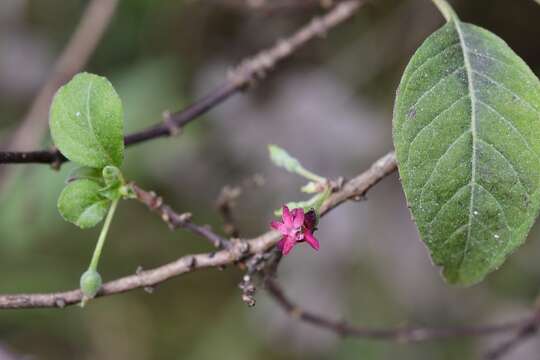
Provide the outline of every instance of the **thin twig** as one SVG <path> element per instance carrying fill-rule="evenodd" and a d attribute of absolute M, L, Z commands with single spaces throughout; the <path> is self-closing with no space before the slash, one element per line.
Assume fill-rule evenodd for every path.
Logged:
<path fill-rule="evenodd" d="M 238 262 L 248 256 L 263 253 L 277 244 L 281 235 L 275 231 L 269 231 L 255 238 L 247 240 L 231 240 L 227 249 L 211 253 L 184 256 L 172 262 L 150 270 L 140 271 L 133 275 L 127 276 L 104 284 L 97 296 L 107 296 L 125 292 L 139 288 L 150 288 L 171 278 L 203 268 L 220 267 Z M 396 169 L 395 157 L 392 152 L 377 161 L 366 171 L 349 181 L 355 186 L 348 186 L 347 182 L 342 189 L 332 194 L 323 206 L 322 216 L 331 209 L 358 194 L 364 194 L 376 183 Z M 83 298 L 79 289 L 65 292 L 42 294 L 18 294 L 0 295 L 0 309 L 47 308 L 56 308 L 78 303 Z M 157 200 L 156 196 L 142 192 L 139 196 L 141 201 L 149 207 L 159 212 L 168 225 L 176 216 L 169 215 L 172 210 L 165 209 L 163 203 Z M 208 238 L 208 229 L 203 228 L 201 235 Z M 191 230 L 194 228 L 188 226 L 184 219 L 183 225 Z M 165 218 L 162 214 L 168 214 Z"/>
<path fill-rule="evenodd" d="M 319 8 L 329 8 L 344 0 L 220 0 L 220 4 L 225 7 L 237 10 L 239 11 L 252 13 L 255 11 L 265 15 L 269 15 L 284 11 L 300 11 L 313 10 Z"/>
<path fill-rule="evenodd" d="M 165 122 L 162 121 L 155 125 L 141 131 L 128 135 L 124 139 L 126 146 L 129 146 L 157 138 L 170 136 L 217 105 L 256 82 L 263 79 L 274 68 L 276 64 L 289 57 L 312 39 L 324 36 L 329 30 L 353 16 L 358 9 L 364 4 L 365 0 L 349 0 L 341 3 L 322 17 L 314 19 L 308 24 L 289 37 L 279 41 L 271 48 L 261 52 L 253 57 L 243 61 L 237 68 L 231 71 L 226 81 L 208 94 L 182 111 L 170 114 Z M 18 152 L 0 152 L 0 164 L 31 163 L 54 164 L 60 164 L 68 160 L 57 150 L 40 150 L 42 151 Z M 47 116 L 45 111 L 42 116 Z"/>
<path fill-rule="evenodd" d="M 223 227 L 225 232 L 228 236 L 236 238 L 240 236 L 240 232 L 233 215 L 233 209 L 235 204 L 235 200 L 240 196 L 242 192 L 242 188 L 238 186 L 234 187 L 227 185 L 223 187 L 218 198 L 216 202 L 216 206 L 221 216 L 224 223 Z"/>
<path fill-rule="evenodd" d="M 446 328 L 406 327 L 389 328 L 379 329 L 355 326 L 345 321 L 335 320 L 319 314 L 305 310 L 290 300 L 275 280 L 271 278 L 266 278 L 266 288 L 271 296 L 278 304 L 285 311 L 292 317 L 315 326 L 320 327 L 335 333 L 340 336 L 347 337 L 370 338 L 368 339 L 402 342 L 407 343 L 456 337 L 487 336 L 519 330 L 533 321 L 539 323 L 538 313 L 534 313 L 525 318 L 504 323 L 492 325 L 469 326 Z"/>
<path fill-rule="evenodd" d="M 170 206 L 163 202 L 163 199 L 154 192 L 145 191 L 134 183 L 129 184 L 136 194 L 136 199 L 145 205 L 151 210 L 159 214 L 162 219 L 171 229 L 184 228 L 208 240 L 211 244 L 220 249 L 229 249 L 231 245 L 229 241 L 215 233 L 208 227 L 198 225 L 192 222 L 192 217 L 191 213 L 184 213 L 180 214 L 173 210 Z"/>
<path fill-rule="evenodd" d="M 538 333 L 539 328 L 540 324 L 540 311 L 537 311 L 534 315 L 530 317 L 529 321 L 524 322 L 520 328 L 518 328 L 514 336 L 506 341 L 499 344 L 487 353 L 484 358 L 486 360 L 496 360 L 501 359 L 513 350 L 519 345 Z"/>
<path fill-rule="evenodd" d="M 301 308 L 290 300 L 276 282 L 270 277 L 266 277 L 266 285 L 269 292 L 283 309 L 293 317 L 343 336 L 402 342 L 416 342 L 456 337 L 487 336 L 517 331 L 516 339 L 503 344 L 489 356 L 504 354 L 532 333 L 531 329 L 537 329 L 540 319 L 540 311 L 536 311 L 525 318 L 499 324 L 445 328 L 405 327 L 378 329 L 353 326 L 346 322 L 334 320 Z M 134 274 L 104 284 L 97 296 L 100 297 L 123 293 L 137 288 L 152 289 L 157 285 L 171 278 L 203 268 L 220 267 L 235 263 L 254 255 L 262 255 L 278 242 L 281 234 L 271 231 L 249 240 L 234 240 L 229 242 L 227 249 L 211 253 L 184 256 L 175 261 L 150 270 L 140 270 Z M 347 200 L 362 196 L 372 187 L 396 169 L 395 153 L 389 153 L 375 162 L 368 170 L 347 182 L 323 204 L 321 216 Z M 83 296 L 79 289 L 65 292 L 42 294 L 24 294 L 0 295 L 0 309 L 47 308 L 60 308 L 80 302 Z M 209 229 L 190 225 L 189 216 L 176 213 L 156 195 L 134 186 L 138 200 L 157 212 L 169 226 L 187 228 L 210 240 L 214 244 L 220 244 L 213 241 L 213 236 L 218 236 Z M 198 233 L 203 228 L 204 232 Z"/>
<path fill-rule="evenodd" d="M 239 197 L 243 195 L 249 188 L 259 188 L 265 185 L 266 180 L 261 174 L 255 174 L 246 178 L 238 185 L 233 186 L 229 185 L 225 185 L 222 189 L 216 201 L 216 207 L 223 221 L 224 232 L 230 237 L 236 238 L 240 236 L 240 229 L 236 221 L 233 211 L 236 206 L 236 203 Z"/>

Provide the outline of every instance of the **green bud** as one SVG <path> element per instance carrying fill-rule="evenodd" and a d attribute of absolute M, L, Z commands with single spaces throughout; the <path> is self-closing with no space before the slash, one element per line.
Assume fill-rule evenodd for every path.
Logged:
<path fill-rule="evenodd" d="M 319 191 L 321 186 L 317 183 L 313 182 L 309 182 L 301 188 L 301 191 L 305 193 L 315 193 Z"/>
<path fill-rule="evenodd" d="M 276 145 L 270 144 L 268 147 L 270 158 L 275 165 L 279 167 L 285 168 L 288 172 L 296 172 L 302 167 L 299 161 L 295 158 L 291 156 L 288 152 Z"/>
<path fill-rule="evenodd" d="M 125 185 L 121 187 L 120 186 L 119 192 L 125 200 L 126 199 L 133 199 L 137 197 L 136 193 L 130 185 Z"/>
<path fill-rule="evenodd" d="M 102 175 L 106 185 L 109 187 L 118 187 L 124 184 L 124 179 L 121 172 L 118 168 L 114 166 L 108 165 L 103 168 Z"/>
<path fill-rule="evenodd" d="M 102 284 L 102 279 L 99 273 L 93 269 L 89 269 L 83 273 L 80 279 L 80 287 L 83 293 L 85 298 L 88 299 L 94 298 L 100 289 Z"/>

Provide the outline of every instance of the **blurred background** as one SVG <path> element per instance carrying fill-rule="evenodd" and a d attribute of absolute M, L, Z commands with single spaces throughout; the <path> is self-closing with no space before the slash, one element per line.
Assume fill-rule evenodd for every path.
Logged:
<path fill-rule="evenodd" d="M 391 117 L 395 90 L 407 62 L 421 42 L 444 22 L 428 0 L 373 0 L 351 20 L 330 32 L 325 39 L 314 41 L 279 66 L 270 77 L 245 94 L 236 96 L 187 127 L 180 137 L 152 141 L 129 149 L 123 169 L 125 176 L 161 194 L 178 211 L 192 211 L 195 221 L 223 229 L 215 203 L 224 185 L 246 185 L 233 213 L 245 238 L 267 231 L 274 210 L 286 202 L 304 199 L 299 190 L 303 180 L 270 165 L 266 144 L 278 144 L 300 159 L 307 168 L 326 177 L 353 177 L 392 148 Z M 412 345 L 339 338 L 323 330 L 300 324 L 287 316 L 260 289 L 256 308 L 248 308 L 241 300 L 237 285 L 243 275 L 234 267 L 221 272 L 215 269 L 196 272 L 161 284 L 151 296 L 141 290 L 94 301 L 82 311 L 78 306 L 60 310 L 0 311 L 0 359 L 396 359 L 474 359 L 502 338 L 445 340 Z M 540 279 L 540 233 L 533 229 L 528 242 L 482 284 L 466 289 L 447 286 L 433 266 L 411 220 L 396 173 L 370 191 L 366 202 L 344 204 L 322 220 L 318 234 L 322 246 L 319 253 L 300 245 L 281 264 L 278 277 L 290 296 L 308 309 L 368 326 L 426 325 L 445 326 L 503 321 L 525 315 L 537 296 Z M 234 65 L 292 32 L 324 10 L 317 1 L 303 0 L 121 0 L 110 25 L 85 70 L 109 77 L 120 94 L 126 113 L 126 131 L 131 132 L 160 121 L 163 110 L 177 111 L 221 83 Z M 0 292 L 47 292 L 77 287 L 79 276 L 87 267 L 99 229 L 83 231 L 61 220 L 55 201 L 73 164 L 67 164 L 57 173 L 45 165 L 9 165 L 10 179 L 0 187 Z M 53 65 L 77 24 L 88 1 L 42 0 L 1 0 L 0 9 L 0 145 L 7 146 L 34 97 L 52 71 Z M 136 267 L 152 268 L 189 253 L 211 251 L 209 244 L 183 231 L 170 232 L 160 219 L 136 202 L 121 203 L 99 269 L 106 281 L 135 272 Z M 462 19 L 486 27 L 505 39 L 538 75 L 540 71 L 540 7 L 531 0 L 452 1 Z M 540 340 L 534 337 L 511 354 L 509 359 L 536 359 L 540 350 Z M 25 151 L 52 145 L 47 130 L 36 135 L 41 140 Z M 265 179 L 264 185 L 250 186 L 256 173 Z"/>

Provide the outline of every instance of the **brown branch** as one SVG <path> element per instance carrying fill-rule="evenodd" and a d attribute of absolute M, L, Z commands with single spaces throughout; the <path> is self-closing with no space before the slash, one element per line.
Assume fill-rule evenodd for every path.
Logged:
<path fill-rule="evenodd" d="M 319 8 L 329 8 L 344 0 L 221 0 L 219 3 L 224 7 L 233 9 L 238 11 L 251 13 L 255 12 L 259 12 L 264 15 L 272 15 L 279 12 L 290 11 L 300 11 L 313 10 Z"/>
<path fill-rule="evenodd" d="M 331 29 L 353 16 L 358 9 L 364 4 L 365 0 L 349 0 L 341 3 L 322 17 L 314 19 L 308 24 L 289 37 L 279 41 L 272 47 L 244 61 L 230 73 L 227 80 L 220 86 L 182 111 L 170 114 L 165 121 L 138 132 L 125 136 L 125 143 L 127 147 L 132 145 L 158 138 L 172 135 L 198 117 L 255 82 L 264 79 L 267 74 L 272 71 L 276 64 L 289 57 L 312 39 L 323 36 Z M 68 160 L 57 150 L 40 150 L 42 151 L 18 152 L 0 152 L 0 164 L 29 163 L 60 164 Z"/>
<path fill-rule="evenodd" d="M 502 358 L 509 353 L 519 345 L 538 333 L 540 324 L 540 311 L 537 311 L 534 315 L 530 317 L 528 321 L 523 322 L 520 328 L 518 328 L 514 336 L 506 341 L 499 344 L 493 349 L 486 354 L 484 358 L 486 360 L 497 360 Z"/>
<path fill-rule="evenodd" d="M 150 270 L 140 271 L 133 275 L 127 276 L 104 284 L 97 297 L 106 296 L 126 292 L 138 288 L 153 287 L 171 278 L 203 268 L 219 267 L 235 263 L 248 256 L 263 253 L 274 246 L 279 241 L 280 235 L 274 231 L 270 231 L 255 238 L 247 240 L 231 240 L 228 244 L 226 249 L 211 253 L 184 256 L 172 262 Z M 367 171 L 352 179 L 342 187 L 342 189 L 331 195 L 324 205 L 322 215 L 331 209 L 349 199 L 364 194 L 379 181 L 396 169 L 395 159 L 393 153 L 389 153 L 374 163 Z M 16 294 L 0 295 L 0 309 L 45 308 L 57 308 L 79 303 L 83 297 L 79 289 L 70 291 L 44 294 Z M 140 190 L 137 197 L 143 203 L 158 212 L 166 223 L 175 227 L 181 226 L 193 231 L 209 239 L 213 239 L 214 235 L 209 229 L 191 226 L 185 215 L 178 214 L 167 206 L 154 194 Z M 211 240 L 213 244 L 220 242 Z"/>
<path fill-rule="evenodd" d="M 320 210 L 321 214 L 326 213 L 347 200 L 361 200 L 367 191 L 381 180 L 396 170 L 397 166 L 395 154 L 394 152 L 390 152 L 373 163 L 367 171 L 348 181 L 342 186 L 340 190 L 332 194 L 332 196 L 322 205 Z"/>
<path fill-rule="evenodd" d="M 216 252 L 183 256 L 175 261 L 150 270 L 140 270 L 134 274 L 104 284 L 97 297 L 115 295 L 139 288 L 151 288 L 170 279 L 199 269 L 220 267 L 236 263 L 253 255 L 260 256 L 275 245 L 281 236 L 277 232 L 271 231 L 249 240 L 225 240 L 208 228 L 192 224 L 190 214 L 179 214 L 167 205 L 154 193 L 143 190 L 132 184 L 138 200 L 157 213 L 172 228 L 184 228 L 204 237 L 217 246 L 226 248 Z M 371 328 L 354 326 L 344 321 L 335 320 L 303 309 L 290 300 L 278 284 L 270 277 L 265 278 L 266 287 L 270 294 L 285 311 L 293 317 L 305 322 L 328 330 L 342 336 L 401 342 L 417 342 L 457 337 L 477 337 L 516 332 L 516 336 L 488 354 L 487 359 L 498 359 L 535 332 L 540 324 L 540 309 L 524 318 L 499 324 L 445 328 L 409 327 L 383 328 Z M 366 171 L 347 182 L 326 201 L 321 210 L 321 216 L 346 201 L 363 196 L 372 187 L 396 169 L 395 154 L 391 152 L 379 159 Z M 60 308 L 81 302 L 82 296 L 80 290 L 43 294 L 24 294 L 0 295 L 0 309 L 47 308 Z"/>
<path fill-rule="evenodd" d="M 231 246 L 229 241 L 213 232 L 209 227 L 197 225 L 191 221 L 192 217 L 191 213 L 184 213 L 180 214 L 173 210 L 170 206 L 163 202 L 162 198 L 154 192 L 149 192 L 142 189 L 134 183 L 130 183 L 130 187 L 134 190 L 137 200 L 147 206 L 151 210 L 159 214 L 163 221 L 168 224 L 169 228 L 173 230 L 180 228 L 186 229 L 206 239 L 217 248 L 224 249 L 230 249 Z"/>
<path fill-rule="evenodd" d="M 491 325 L 469 326 L 446 328 L 404 327 L 378 329 L 362 327 L 352 325 L 345 321 L 334 320 L 322 315 L 305 310 L 290 300 L 275 280 L 268 278 L 266 281 L 266 287 L 269 293 L 282 309 L 292 317 L 299 320 L 335 333 L 340 336 L 347 337 L 367 338 L 377 340 L 383 340 L 401 342 L 417 342 L 447 338 L 458 337 L 469 337 L 473 336 L 478 337 L 518 331 L 533 323 L 537 326 L 540 322 L 540 311 L 537 311 L 525 318 L 504 323 Z"/>
<path fill-rule="evenodd" d="M 50 75 L 30 106 L 20 125 L 14 134 L 10 142 L 5 148 L 17 150 L 31 148 L 38 144 L 46 128 L 48 109 L 55 92 L 62 85 L 84 68 L 103 36 L 114 14 L 118 4 L 118 0 L 92 0 L 86 8 L 71 38 L 56 62 Z M 54 152 L 49 152 L 48 163 L 54 162 L 50 156 Z M 23 161 L 28 160 L 28 156 L 22 156 Z M 22 153 L 11 152 L 11 156 Z M 10 158 L 9 154 L 6 159 Z"/>
<path fill-rule="evenodd" d="M 223 187 L 218 198 L 216 202 L 216 206 L 222 219 L 224 223 L 223 227 L 225 232 L 228 236 L 236 238 L 240 236 L 240 232 L 233 215 L 233 209 L 235 204 L 235 200 L 240 196 L 242 192 L 242 188 L 238 186 L 234 187 L 227 185 Z"/>

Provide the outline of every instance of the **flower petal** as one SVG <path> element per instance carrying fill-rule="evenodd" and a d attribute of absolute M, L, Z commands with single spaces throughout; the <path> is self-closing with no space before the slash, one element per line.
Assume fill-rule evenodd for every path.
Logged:
<path fill-rule="evenodd" d="M 282 251 L 283 255 L 287 255 L 293 248 L 295 244 L 295 242 L 294 238 L 292 238 L 288 237 L 284 242 L 283 244 Z"/>
<path fill-rule="evenodd" d="M 274 221 L 271 222 L 271 227 L 276 230 L 279 231 L 282 235 L 286 235 L 288 234 L 288 230 L 286 226 L 282 223 L 274 220 Z"/>
<path fill-rule="evenodd" d="M 283 249 L 286 239 L 284 236 L 277 244 L 277 246 L 279 250 L 283 250 Z"/>
<path fill-rule="evenodd" d="M 293 210 L 293 226 L 296 228 L 298 228 L 302 226 L 304 222 L 304 212 L 302 208 L 297 208 Z"/>
<path fill-rule="evenodd" d="M 305 240 L 313 249 L 318 250 L 320 249 L 320 245 L 318 240 L 315 238 L 311 232 L 306 230 L 304 234 L 304 238 Z"/>
<path fill-rule="evenodd" d="M 282 209 L 282 218 L 283 222 L 287 227 L 291 227 L 292 225 L 293 220 L 289 209 L 288 207 L 284 205 Z"/>

